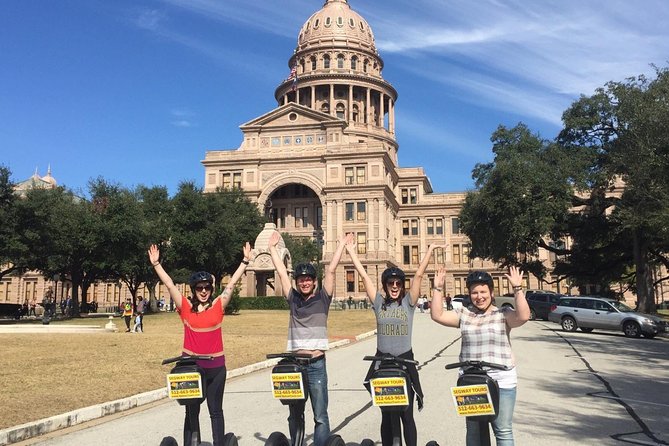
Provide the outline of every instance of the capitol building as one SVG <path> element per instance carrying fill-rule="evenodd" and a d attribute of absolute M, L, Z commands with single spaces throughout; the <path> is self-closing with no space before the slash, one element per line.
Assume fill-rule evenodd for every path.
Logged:
<path fill-rule="evenodd" d="M 280 82 L 274 93 L 277 107 L 241 125 L 243 140 L 237 149 L 207 151 L 204 161 L 206 191 L 232 187 L 241 188 L 247 196 L 269 215 L 277 230 L 294 236 L 314 238 L 323 245 L 323 262 L 327 264 L 336 248 L 337 240 L 345 233 L 354 232 L 359 256 L 370 277 L 378 281 L 383 270 L 390 266 L 398 266 L 406 272 L 408 281 L 412 278 L 429 244 L 449 244 L 446 253 L 437 248 L 425 275 L 421 293 L 428 294 L 437 265 L 445 265 L 448 272 L 446 288 L 452 295 L 465 292 L 464 278 L 473 268 L 492 271 L 498 293 L 508 293 L 509 287 L 503 273 L 490 263 L 469 257 L 470 242 L 460 229 L 458 216 L 466 193 L 436 193 L 422 167 L 399 167 L 396 131 L 402 125 L 395 120 L 398 92 L 383 76 L 384 62 L 376 47 L 373 30 L 367 21 L 352 9 L 347 0 L 327 0 L 321 9 L 309 17 L 299 31 L 295 49 L 288 59 L 291 76 Z M 336 297 L 364 298 L 364 287 L 345 254 L 336 273 Z M 242 295 L 274 293 L 266 288 L 267 281 L 273 281 L 273 271 L 259 269 L 243 285 Z M 526 286 L 540 288 L 535 277 Z M 545 261 L 549 261 L 548 253 L 542 253 Z"/>

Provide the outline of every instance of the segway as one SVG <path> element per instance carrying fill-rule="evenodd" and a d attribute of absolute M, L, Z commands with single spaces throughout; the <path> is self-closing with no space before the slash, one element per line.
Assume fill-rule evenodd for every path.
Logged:
<path fill-rule="evenodd" d="M 383 413 L 390 413 L 393 442 L 393 446 L 402 446 L 401 414 L 410 406 L 409 390 L 412 385 L 411 378 L 406 366 L 410 364 L 417 365 L 417 361 L 398 357 L 388 354 L 376 356 L 366 356 L 362 359 L 369 361 L 379 361 L 379 366 L 372 374 L 369 381 L 372 400 L 373 405 L 379 407 Z M 375 442 L 367 437 L 361 441 L 360 446 L 374 446 Z"/>
<path fill-rule="evenodd" d="M 186 412 L 187 420 L 184 424 L 184 441 L 185 445 L 190 439 L 190 444 L 194 446 L 199 445 L 201 441 L 199 419 L 190 408 L 198 406 L 206 399 L 206 389 L 207 385 L 204 370 L 195 362 L 199 360 L 212 360 L 213 356 L 203 355 L 184 355 L 163 360 L 162 365 L 176 363 L 167 376 L 167 383 L 168 397 L 175 400 L 181 405 L 186 406 Z M 223 438 L 223 446 L 238 446 L 237 437 L 232 433 L 226 433 Z M 178 446 L 178 441 L 169 435 L 161 441 L 160 446 Z"/>
<path fill-rule="evenodd" d="M 499 407 L 499 387 L 496 381 L 486 374 L 486 368 L 491 369 L 508 370 L 508 366 L 482 361 L 465 361 L 446 365 L 445 369 L 463 368 L 463 372 L 458 379 L 457 386 L 451 388 L 457 414 L 479 423 L 480 446 L 490 446 L 490 423 L 495 420 Z"/>
<path fill-rule="evenodd" d="M 312 356 L 308 354 L 287 352 L 283 353 L 266 354 L 267 359 L 281 358 L 278 364 L 273 367 L 271 375 L 271 380 L 273 397 L 289 407 L 290 418 L 297 420 L 297 424 L 292 445 L 290 440 L 283 432 L 277 431 L 271 433 L 265 442 L 265 446 L 304 446 L 305 424 L 304 415 L 308 393 L 308 377 L 306 367 Z M 344 446 L 346 442 L 338 435 L 330 435 L 326 441 L 325 446 Z"/>

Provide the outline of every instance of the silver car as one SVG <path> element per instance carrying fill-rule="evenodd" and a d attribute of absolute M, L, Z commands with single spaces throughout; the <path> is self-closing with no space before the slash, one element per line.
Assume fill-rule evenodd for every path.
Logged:
<path fill-rule="evenodd" d="M 574 331 L 578 328 L 585 332 L 590 332 L 594 329 L 621 331 L 628 337 L 638 337 L 642 335 L 647 338 L 652 338 L 659 334 L 667 331 L 667 322 L 657 316 L 636 312 L 625 304 L 613 299 L 585 296 L 567 296 L 560 299 L 557 305 L 552 306 L 548 315 L 549 321 L 561 324 L 564 331 Z"/>

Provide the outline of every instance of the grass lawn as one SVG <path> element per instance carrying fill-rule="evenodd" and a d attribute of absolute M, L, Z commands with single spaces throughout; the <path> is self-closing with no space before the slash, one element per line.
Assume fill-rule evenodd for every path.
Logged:
<path fill-rule="evenodd" d="M 0 343 L 4 346 L 0 359 L 4 388 L 0 395 L 0 407 L 4 408 L 0 423 L 1 429 L 103 402 L 109 401 L 160 388 L 165 382 L 165 375 L 171 368 L 160 364 L 162 359 L 180 355 L 183 337 L 182 325 L 177 313 L 148 314 L 144 319 L 145 333 L 126 333 L 122 318 L 114 318 L 119 333 L 33 334 L 0 334 Z M 224 317 L 223 328 L 227 365 L 229 370 L 264 360 L 267 353 L 285 351 L 288 321 L 288 311 L 245 310 L 240 315 Z M 355 336 L 375 329 L 374 313 L 370 310 L 330 311 L 328 330 L 331 341 Z M 109 320 L 98 317 L 51 323 L 58 323 L 104 326 Z"/>

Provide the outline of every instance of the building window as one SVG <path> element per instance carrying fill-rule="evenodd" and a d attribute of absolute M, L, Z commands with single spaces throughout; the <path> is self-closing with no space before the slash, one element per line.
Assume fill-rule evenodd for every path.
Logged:
<path fill-rule="evenodd" d="M 459 218 L 453 218 L 451 219 L 452 229 L 452 234 L 459 234 L 461 233 L 460 228 L 460 223 Z"/>
<path fill-rule="evenodd" d="M 426 222 L 426 231 L 427 235 L 433 235 L 434 233 L 434 220 L 432 219 L 427 219 Z"/>
<path fill-rule="evenodd" d="M 410 247 L 408 246 L 403 246 L 403 263 L 408 265 L 410 262 Z"/>
<path fill-rule="evenodd" d="M 365 166 L 358 166 L 356 169 L 356 180 L 357 184 L 364 184 L 366 179 L 366 170 Z"/>
<path fill-rule="evenodd" d="M 402 233 L 404 236 L 408 236 L 410 231 L 409 226 L 410 224 L 408 219 L 406 220 L 402 220 Z"/>
<path fill-rule="evenodd" d="M 239 189 L 241 188 L 242 180 L 242 173 L 240 172 L 234 172 L 233 175 L 233 188 L 237 188 Z"/>
<path fill-rule="evenodd" d="M 358 291 L 361 292 L 365 292 L 366 290 L 364 283 L 363 276 L 359 274 L 358 275 Z M 365 270 L 367 269 L 365 268 L 364 268 Z"/>
<path fill-rule="evenodd" d="M 364 184 L 366 179 L 366 166 L 362 165 L 360 166 L 349 166 L 345 167 L 345 184 L 349 185 L 356 184 Z"/>
<path fill-rule="evenodd" d="M 338 103 L 336 106 L 336 115 L 338 119 L 345 119 L 345 107 L 342 103 Z"/>
<path fill-rule="evenodd" d="M 341 54 L 340 53 L 337 57 L 337 68 L 342 69 L 344 68 L 344 56 Z"/>
<path fill-rule="evenodd" d="M 453 263 L 455 264 L 459 264 L 461 263 L 460 252 L 460 246 L 458 245 L 453 245 L 453 251 L 452 249 L 453 255 Z"/>
<path fill-rule="evenodd" d="M 358 202 L 357 205 L 357 220 L 360 221 L 366 221 L 366 202 Z"/>
<path fill-rule="evenodd" d="M 454 281 L 454 293 L 457 294 L 463 294 L 463 282 L 462 278 L 455 278 Z"/>
<path fill-rule="evenodd" d="M 225 189 L 231 189 L 231 185 L 232 185 L 231 179 L 232 177 L 230 173 L 223 173 L 222 178 L 222 187 Z"/>
<path fill-rule="evenodd" d="M 330 59 L 329 55 L 324 55 L 323 57 L 323 61 L 324 69 L 329 69 L 330 67 Z"/>
<path fill-rule="evenodd" d="M 313 71 L 317 69 L 317 62 L 316 57 L 311 57 L 310 60 L 311 66 L 311 70 Z"/>
<path fill-rule="evenodd" d="M 498 294 L 501 289 L 500 286 L 500 278 L 498 277 L 494 277 L 493 280 L 493 285 L 495 294 Z"/>
<path fill-rule="evenodd" d="M 415 236 L 418 235 L 419 231 L 418 230 L 418 220 L 416 219 L 412 219 L 411 222 L 411 235 Z"/>
<path fill-rule="evenodd" d="M 415 246 L 411 246 L 411 262 L 412 264 L 417 265 L 419 262 L 419 251 L 418 246 L 414 245 Z"/>
<path fill-rule="evenodd" d="M 357 233 L 357 253 L 360 254 L 366 254 L 366 233 L 362 232 L 358 232 L 360 233 Z"/>
<path fill-rule="evenodd" d="M 308 227 L 309 223 L 308 216 L 308 207 L 303 207 L 302 210 L 303 219 L 302 220 L 302 227 L 304 228 Z"/>
<path fill-rule="evenodd" d="M 357 60 L 358 60 L 357 56 L 353 56 L 351 59 L 351 69 L 354 70 L 356 69 L 357 65 Z"/>
<path fill-rule="evenodd" d="M 348 221 L 353 221 L 354 219 L 354 207 L 355 203 L 351 202 L 349 203 L 345 203 L 345 220 Z"/>
<path fill-rule="evenodd" d="M 414 188 L 402 188 L 401 191 L 401 196 L 402 204 L 416 204 L 417 202 L 417 188 L 413 187 Z"/>
<path fill-rule="evenodd" d="M 350 293 L 355 292 L 355 274 L 353 270 L 346 270 L 346 291 Z"/>
<path fill-rule="evenodd" d="M 318 206 L 316 209 L 316 222 L 315 227 L 317 228 L 321 228 L 322 226 L 323 211 L 321 206 Z"/>
<path fill-rule="evenodd" d="M 444 264 L 444 250 L 442 249 L 436 249 L 435 251 L 436 255 L 435 256 L 435 260 L 437 264 L 442 265 Z"/>
<path fill-rule="evenodd" d="M 435 221 L 436 234 L 439 235 L 443 235 L 444 231 L 443 229 L 444 223 L 443 219 L 441 218 L 436 218 Z"/>
<path fill-rule="evenodd" d="M 462 246 L 462 259 L 463 263 L 469 263 L 470 261 L 469 256 L 470 246 L 467 244 Z"/>
<path fill-rule="evenodd" d="M 229 189 L 234 188 L 241 189 L 242 181 L 242 174 L 241 170 L 236 172 L 224 172 L 222 175 L 222 187 L 225 189 Z"/>
<path fill-rule="evenodd" d="M 302 223 L 302 208 L 298 207 L 296 207 L 294 211 L 295 222 L 295 226 L 296 228 L 301 227 Z"/>

